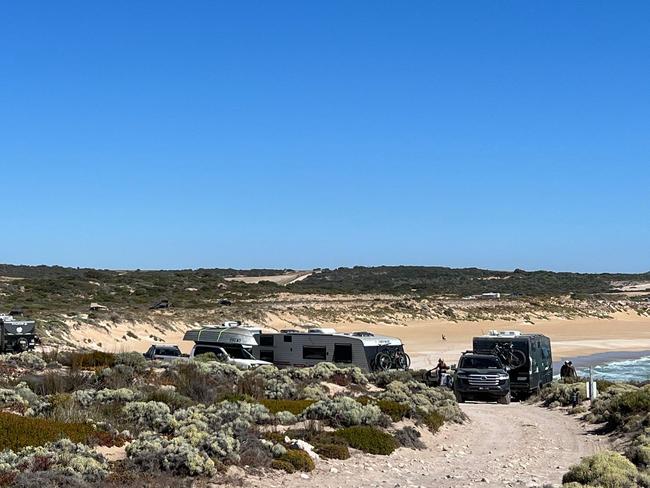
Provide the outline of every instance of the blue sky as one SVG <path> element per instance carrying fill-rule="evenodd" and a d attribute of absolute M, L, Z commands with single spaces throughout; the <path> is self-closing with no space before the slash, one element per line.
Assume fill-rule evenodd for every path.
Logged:
<path fill-rule="evenodd" d="M 7 233 L 0 242 L 0 262 L 119 268 L 253 267 L 294 267 L 409 264 L 588 271 L 650 271 L 650 6 L 645 2 L 361 2 L 170 2 L 162 1 L 4 2 L 0 5 L 0 172 L 4 184 L 0 219 Z"/>

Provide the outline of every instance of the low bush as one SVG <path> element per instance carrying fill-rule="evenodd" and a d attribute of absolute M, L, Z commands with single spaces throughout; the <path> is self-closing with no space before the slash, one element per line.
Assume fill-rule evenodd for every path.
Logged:
<path fill-rule="evenodd" d="M 289 462 L 282 459 L 274 459 L 271 463 L 271 467 L 274 469 L 281 470 L 286 472 L 290 474 L 295 473 L 296 469 L 294 468 L 293 464 Z"/>
<path fill-rule="evenodd" d="M 279 458 L 280 461 L 284 461 L 290 463 L 296 471 L 301 471 L 308 472 L 314 470 L 315 466 L 314 462 L 307 452 L 297 449 L 289 449 L 283 456 Z"/>
<path fill-rule="evenodd" d="M 69 366 L 74 370 L 87 368 L 108 367 L 113 367 L 116 363 L 116 355 L 110 353 L 99 351 L 91 351 L 89 352 L 78 352 L 69 354 L 62 364 Z"/>
<path fill-rule="evenodd" d="M 399 445 L 393 436 L 383 431 L 371 426 L 355 426 L 337 430 L 335 435 L 344 439 L 348 442 L 349 446 L 370 454 L 387 455 L 391 454 Z"/>
<path fill-rule="evenodd" d="M 321 400 L 308 407 L 303 413 L 305 419 L 318 420 L 322 420 L 334 426 L 375 425 L 383 423 L 383 415 L 380 409 L 375 405 L 369 404 L 364 406 L 349 397 L 336 397 L 332 399 Z"/>
<path fill-rule="evenodd" d="M 426 446 L 420 439 L 421 435 L 418 430 L 410 426 L 406 426 L 401 429 L 397 430 L 394 434 L 394 436 L 397 441 L 402 447 L 419 450 L 427 448 Z"/>
<path fill-rule="evenodd" d="M 69 393 L 78 389 L 90 386 L 91 382 L 90 378 L 87 374 L 83 374 L 78 372 L 72 372 L 63 373 L 51 371 L 39 376 L 29 378 L 27 382 L 32 390 L 39 395 L 50 395 L 60 393 Z"/>
<path fill-rule="evenodd" d="M 291 439 L 300 439 L 314 445 L 321 444 L 334 444 L 347 446 L 348 444 L 346 439 L 336 434 L 336 432 L 310 429 L 291 429 L 286 431 L 284 435 L 278 434 L 281 442 L 285 435 Z"/>
<path fill-rule="evenodd" d="M 271 413 L 277 413 L 283 411 L 288 411 L 295 415 L 301 414 L 304 410 L 315 402 L 312 400 L 293 400 L 271 399 L 264 399 L 259 402 L 267 407 Z"/>
<path fill-rule="evenodd" d="M 66 437 L 74 442 L 88 443 L 95 431 L 92 425 L 87 423 L 73 423 L 61 422 L 49 419 L 29 417 L 8 413 L 0 412 L 0 450 L 9 449 L 15 451 L 28 446 L 41 446 L 58 440 Z"/>
<path fill-rule="evenodd" d="M 638 486 L 637 479 L 639 474 L 637 469 L 631 462 L 621 455 L 617 453 L 609 451 L 602 451 L 592 456 L 586 457 L 577 465 L 572 466 L 569 470 L 563 477 L 563 483 L 576 483 L 587 486 L 598 486 L 616 488 L 633 488 Z"/>
<path fill-rule="evenodd" d="M 411 410 L 409 405 L 389 400 L 378 400 L 376 403 L 382 412 L 390 416 L 393 421 L 397 422 L 408 416 Z"/>
<path fill-rule="evenodd" d="M 541 400 L 544 405 L 548 407 L 563 406 L 568 406 L 572 405 L 574 391 L 577 391 L 579 396 L 579 401 L 583 401 L 587 399 L 586 391 L 586 387 L 585 383 L 567 383 L 555 382 L 542 388 L 538 395 L 535 399 Z"/>
<path fill-rule="evenodd" d="M 339 444 L 315 444 L 315 452 L 321 456 L 328 459 L 335 459 L 344 460 L 350 458 L 350 453 L 347 445 Z"/>
<path fill-rule="evenodd" d="M 178 393 L 174 389 L 157 388 L 148 392 L 143 401 L 150 402 L 158 402 L 166 404 L 173 411 L 184 408 L 186 408 L 194 404 L 193 400 L 185 396 Z"/>
<path fill-rule="evenodd" d="M 135 371 L 139 372 L 143 372 L 147 367 L 148 363 L 144 356 L 140 353 L 136 352 L 121 352 L 116 355 L 115 359 L 115 363 L 119 365 L 123 365 L 131 367 Z"/>
<path fill-rule="evenodd" d="M 225 372 L 227 367 L 237 369 L 233 366 L 217 363 L 204 364 L 194 362 L 185 364 L 179 364 L 172 373 L 173 377 L 171 379 L 176 386 L 178 393 L 198 402 L 207 403 L 211 403 L 225 395 L 235 393 L 236 384 L 230 374 Z M 209 369 L 215 364 L 219 369 L 212 371 Z"/>
<path fill-rule="evenodd" d="M 460 409 L 451 391 L 445 388 L 439 388 L 429 387 L 418 381 L 411 380 L 406 383 L 399 381 L 393 381 L 387 385 L 385 391 L 378 394 L 378 398 L 382 400 L 389 400 L 404 404 L 409 406 L 412 414 L 414 414 L 419 410 L 429 413 L 434 411 L 443 416 L 446 421 L 461 423 L 467 418 L 465 414 Z"/>
<path fill-rule="evenodd" d="M 427 413 L 419 410 L 418 415 L 419 419 L 424 423 L 431 432 L 435 434 L 443 425 L 445 421 L 444 417 L 442 415 L 435 411 Z"/>
<path fill-rule="evenodd" d="M 79 486 L 79 482 L 96 483 L 100 482 L 108 473 L 108 464 L 102 455 L 95 452 L 90 448 L 81 444 L 76 444 L 67 439 L 63 439 L 54 443 L 50 443 L 37 447 L 26 447 L 17 452 L 6 450 L 0 452 L 0 476 L 12 477 L 14 481 L 18 480 L 19 472 L 30 473 L 45 471 L 54 475 L 60 475 L 65 483 L 53 486 Z"/>

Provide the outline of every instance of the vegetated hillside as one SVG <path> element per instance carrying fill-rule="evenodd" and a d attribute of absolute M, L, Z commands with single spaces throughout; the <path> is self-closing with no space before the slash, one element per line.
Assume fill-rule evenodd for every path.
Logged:
<path fill-rule="evenodd" d="M 612 291 L 611 281 L 650 281 L 650 273 L 638 274 L 590 274 L 561 272 L 516 270 L 512 272 L 486 270 L 475 268 L 452 269 L 443 267 L 399 266 L 359 267 L 341 268 L 314 273 L 303 281 L 290 285 L 289 290 L 304 292 L 333 293 L 403 293 L 415 290 L 421 295 L 438 294 L 449 294 L 462 296 L 490 292 L 527 295 L 552 295 L 573 293 L 582 294 L 604 293 Z"/>
<path fill-rule="evenodd" d="M 239 275 L 261 276 L 281 273 L 283 271 L 265 270 L 202 269 L 193 270 L 129 271 L 102 270 L 51 266 L 24 266 L 0 265 L 0 310 L 22 305 L 32 311 L 45 310 L 68 310 L 80 307 L 87 308 L 91 301 L 116 308 L 145 307 L 161 299 L 168 299 L 178 308 L 201 308 L 215 303 L 219 298 L 238 297 L 261 297 L 275 290 L 276 285 L 266 282 L 259 283 L 253 287 L 237 282 L 225 284 L 224 278 Z"/>
<path fill-rule="evenodd" d="M 340 268 L 335 270 L 318 270 L 304 280 L 285 286 L 266 281 L 247 283 L 225 280 L 235 276 L 269 276 L 282 274 L 291 270 L 255 269 L 251 270 L 217 269 L 134 271 L 102 270 L 53 266 L 26 266 L 0 265 L 0 311 L 21 305 L 32 312 L 86 310 L 91 302 L 97 302 L 113 309 L 143 309 L 160 299 L 169 299 L 176 309 L 202 309 L 212 307 L 222 299 L 237 301 L 258 299 L 284 292 L 299 294 L 408 294 L 421 296 L 440 295 L 462 296 L 490 292 L 528 296 L 605 293 L 612 290 L 611 281 L 625 282 L 650 281 L 650 274 L 590 274 L 516 271 L 512 272 L 483 270 L 474 268 L 456 269 L 437 267 L 396 266 Z"/>

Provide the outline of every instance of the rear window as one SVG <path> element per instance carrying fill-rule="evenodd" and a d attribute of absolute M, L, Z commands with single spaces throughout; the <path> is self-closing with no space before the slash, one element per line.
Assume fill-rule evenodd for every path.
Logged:
<path fill-rule="evenodd" d="M 181 356 L 181 352 L 178 348 L 168 347 L 160 347 L 156 348 L 155 354 L 159 355 L 172 356 L 176 357 Z"/>
<path fill-rule="evenodd" d="M 471 356 L 467 357 L 463 357 L 460 362 L 460 368 L 483 369 L 502 369 L 502 365 L 498 359 L 493 357 L 474 357 Z"/>

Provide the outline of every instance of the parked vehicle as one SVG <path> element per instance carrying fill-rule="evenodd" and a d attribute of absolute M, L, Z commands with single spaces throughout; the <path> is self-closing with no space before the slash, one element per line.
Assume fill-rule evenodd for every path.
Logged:
<path fill-rule="evenodd" d="M 549 338 L 541 334 L 523 334 L 518 331 L 508 331 L 502 332 L 492 331 L 487 335 L 473 338 L 473 349 L 474 353 L 491 354 L 497 356 L 508 370 L 512 395 L 521 398 L 525 398 L 538 391 L 545 385 L 553 382 L 553 368 L 551 342 Z"/>
<path fill-rule="evenodd" d="M 196 342 L 189 355 L 191 360 L 203 354 L 213 353 L 219 361 L 229 363 L 246 369 L 271 364 L 270 362 L 258 359 L 252 353 L 253 347 L 257 345 L 255 335 L 260 333 L 259 329 L 247 328 L 227 323 L 221 326 L 207 326 L 201 329 L 187 331 L 184 336 L 184 340 Z"/>
<path fill-rule="evenodd" d="M 36 334 L 36 325 L 35 321 L 27 320 L 16 320 L 10 315 L 0 314 L 0 353 L 18 353 L 34 349 L 36 345 L 40 343 L 40 339 Z"/>
<path fill-rule="evenodd" d="M 181 350 L 177 345 L 165 344 L 154 344 L 144 353 L 144 357 L 150 360 L 164 360 L 168 361 L 177 360 L 181 360 L 189 356 L 186 354 L 182 354 Z"/>
<path fill-rule="evenodd" d="M 280 367 L 290 366 L 299 367 L 312 366 L 321 362 L 330 362 L 357 366 L 365 371 L 380 371 L 392 369 L 400 369 L 405 370 L 410 367 L 410 358 L 404 351 L 401 341 L 397 338 L 375 335 L 369 332 L 337 333 L 334 329 L 322 328 L 313 328 L 305 332 L 288 330 L 278 333 L 260 333 L 257 339 L 257 344 L 253 346 L 253 355 L 262 360 L 271 362 Z"/>
<path fill-rule="evenodd" d="M 511 392 L 510 377 L 506 367 L 498 357 L 492 354 L 485 354 L 468 351 L 462 354 L 453 375 L 453 387 L 456 398 L 459 403 L 469 400 L 478 400 L 497 401 L 498 403 L 509 404 L 511 400 Z"/>

